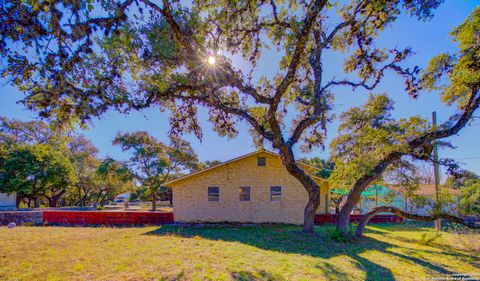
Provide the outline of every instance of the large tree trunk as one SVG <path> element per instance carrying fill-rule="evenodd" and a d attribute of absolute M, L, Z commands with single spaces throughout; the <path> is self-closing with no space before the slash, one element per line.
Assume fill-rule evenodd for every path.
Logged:
<path fill-rule="evenodd" d="M 48 203 L 49 203 L 49 207 L 56 208 L 57 206 L 58 197 L 57 199 L 54 195 L 53 197 L 47 197 Z"/>
<path fill-rule="evenodd" d="M 336 228 L 340 231 L 345 235 L 348 235 L 348 227 L 350 219 L 350 215 L 353 210 L 355 206 L 359 201 L 361 197 L 361 193 L 363 190 L 359 188 L 353 188 L 350 192 L 347 198 L 346 202 L 342 207 L 340 211 L 338 219 Z"/>
<path fill-rule="evenodd" d="M 39 198 L 35 198 L 34 201 L 34 208 L 39 208 L 40 206 L 40 199 Z"/>
<path fill-rule="evenodd" d="M 155 212 L 156 210 L 156 203 L 157 199 L 156 194 L 155 192 L 152 192 L 152 211 Z"/>
<path fill-rule="evenodd" d="M 363 216 L 359 224 L 355 233 L 356 236 L 361 237 L 363 234 L 364 230 L 370 219 L 379 213 L 385 212 L 389 212 L 394 214 L 400 217 L 413 220 L 427 222 L 434 221 L 438 219 L 443 219 L 452 222 L 464 225 L 470 228 L 476 229 L 480 229 L 480 225 L 475 225 L 474 223 L 466 221 L 462 218 L 448 214 L 444 213 L 440 213 L 429 216 L 424 216 L 412 214 L 403 211 L 395 207 L 389 206 L 380 206 L 373 209 L 368 213 Z"/>
<path fill-rule="evenodd" d="M 310 192 L 308 192 L 308 202 L 305 208 L 304 213 L 304 218 L 303 231 L 308 233 L 312 233 L 313 231 L 315 217 L 316 211 L 320 203 L 320 194 L 319 189 L 314 187 L 309 187 Z"/>
<path fill-rule="evenodd" d="M 24 198 L 23 195 L 22 195 L 18 193 L 16 195 L 16 208 L 18 209 L 20 207 L 20 203 L 22 202 Z"/>
<path fill-rule="evenodd" d="M 57 208 L 58 202 L 66 191 L 64 190 L 59 193 L 50 197 L 46 197 L 49 203 L 49 207 Z"/>
<path fill-rule="evenodd" d="M 280 147 L 280 153 L 283 165 L 285 166 L 288 172 L 298 180 L 299 180 L 306 190 L 308 194 L 308 201 L 306 206 L 304 210 L 304 215 L 303 232 L 309 233 L 313 233 L 314 229 L 314 224 L 315 214 L 318 207 L 320 203 L 320 187 L 304 170 L 299 167 L 295 161 L 291 147 L 284 145 Z"/>

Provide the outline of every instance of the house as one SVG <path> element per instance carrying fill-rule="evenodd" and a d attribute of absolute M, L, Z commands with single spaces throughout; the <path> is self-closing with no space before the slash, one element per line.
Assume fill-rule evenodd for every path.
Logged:
<path fill-rule="evenodd" d="M 278 154 L 265 150 L 260 150 L 239 157 L 215 166 L 176 179 L 163 184 L 173 190 L 173 211 L 175 220 L 179 222 L 233 222 L 276 223 L 303 224 L 304 209 L 308 201 L 307 192 L 298 180 L 289 174 L 283 165 Z M 317 212 L 327 212 L 329 187 L 328 182 L 320 178 L 311 176 L 321 187 L 320 195 L 321 202 Z M 308 173 L 315 172 L 316 168 L 303 163 L 298 163 Z"/>
<path fill-rule="evenodd" d="M 375 207 L 383 205 L 393 206 L 410 213 L 421 215 L 427 215 L 431 214 L 435 205 L 436 191 L 434 184 L 420 184 L 413 196 L 405 196 L 405 190 L 400 186 L 396 186 L 392 185 L 387 187 L 385 186 L 375 185 L 362 192 L 362 199 L 358 207 L 359 213 L 367 213 Z M 453 214 L 458 214 L 458 203 L 460 192 L 457 190 L 446 188 L 441 188 L 441 197 L 445 199 L 444 202 L 443 211 Z"/>
<path fill-rule="evenodd" d="M 12 210 L 16 209 L 16 198 L 15 194 L 11 194 L 9 195 L 4 193 L 0 193 L 0 210 Z"/>

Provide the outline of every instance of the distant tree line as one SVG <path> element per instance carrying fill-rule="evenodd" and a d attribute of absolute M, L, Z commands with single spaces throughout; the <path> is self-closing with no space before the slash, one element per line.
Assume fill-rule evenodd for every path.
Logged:
<path fill-rule="evenodd" d="M 0 193 L 16 194 L 18 206 L 33 208 L 44 206 L 54 207 L 65 206 L 99 206 L 113 201 L 120 193 L 131 193 L 130 200 L 152 201 L 152 210 L 156 210 L 155 202 L 159 200 L 172 202 L 172 191 L 162 184 L 184 174 L 220 164 L 218 160 L 199 162 L 196 155 L 188 142 L 178 138 L 172 138 L 170 143 L 166 145 L 146 132 L 140 131 L 129 133 L 118 132 L 112 143 L 121 147 L 122 151 L 131 152 L 131 157 L 125 161 L 116 160 L 110 157 L 103 158 L 98 156 L 99 151 L 89 139 L 82 135 L 72 131 L 60 130 L 40 121 L 22 121 L 0 117 Z"/>
<path fill-rule="evenodd" d="M 15 193 L 17 197 L 17 206 L 21 204 L 26 207 L 34 207 L 47 206 L 51 207 L 64 206 L 79 206 L 102 205 L 106 202 L 113 200 L 115 196 L 130 189 L 132 185 L 131 177 L 123 163 L 109 158 L 105 159 L 97 157 L 98 149 L 86 138 L 80 134 L 54 129 L 47 124 L 39 121 L 23 121 L 1 117 L 0 122 L 0 192 L 10 194 Z"/>

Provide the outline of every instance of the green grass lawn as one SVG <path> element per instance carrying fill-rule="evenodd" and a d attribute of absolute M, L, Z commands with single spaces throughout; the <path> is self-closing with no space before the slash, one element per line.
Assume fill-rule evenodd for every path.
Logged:
<path fill-rule="evenodd" d="M 156 227 L 112 228 L 34 227 L 0 228 L 0 280 L 422 280 L 426 277 L 451 276 L 455 273 L 466 273 L 480 278 L 479 233 L 468 236 L 445 233 L 428 245 L 419 243 L 423 233 L 432 238 L 435 232 L 417 225 L 375 225 L 368 228 L 365 239 L 349 243 L 334 242 L 331 227 L 317 227 L 315 235 L 305 235 L 299 232 L 300 228 L 295 226 L 275 226 L 216 227 L 176 227 L 172 226 Z"/>

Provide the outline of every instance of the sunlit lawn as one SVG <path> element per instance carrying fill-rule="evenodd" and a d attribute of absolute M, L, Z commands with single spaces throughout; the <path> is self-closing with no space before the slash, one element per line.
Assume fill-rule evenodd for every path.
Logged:
<path fill-rule="evenodd" d="M 315 235 L 305 236 L 299 232 L 299 226 L 211 227 L 206 228 L 169 226 L 163 227 L 109 228 L 34 227 L 0 228 L 0 280 L 395 280 L 422 280 L 426 277 L 451 276 L 455 273 L 480 274 L 480 254 L 473 250 L 480 241 L 478 234 L 464 239 L 459 243 L 454 235 L 445 233 L 430 245 L 422 245 L 418 243 L 422 233 L 428 233 L 428 237 L 434 237 L 431 229 L 408 225 L 376 225 L 370 228 L 365 239 L 348 244 L 334 241 L 327 227 L 317 227 Z"/>

